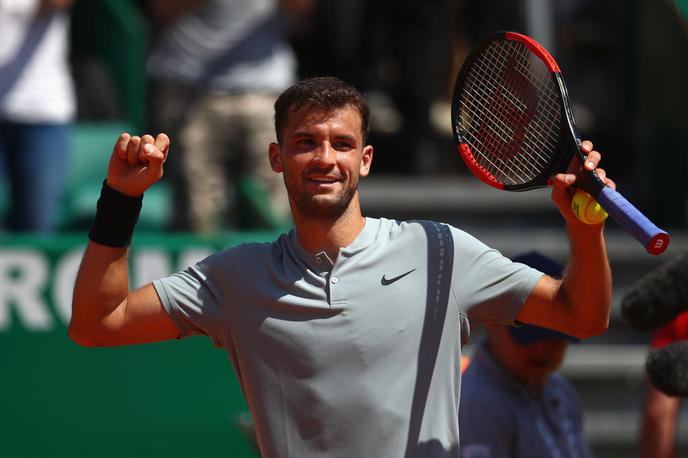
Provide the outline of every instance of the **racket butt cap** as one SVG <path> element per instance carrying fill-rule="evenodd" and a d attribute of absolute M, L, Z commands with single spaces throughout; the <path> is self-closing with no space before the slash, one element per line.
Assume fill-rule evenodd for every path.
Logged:
<path fill-rule="evenodd" d="M 646 251 L 650 254 L 654 255 L 658 255 L 664 252 L 668 248 L 670 240 L 668 233 L 664 232 L 660 232 L 652 237 L 646 246 Z"/>

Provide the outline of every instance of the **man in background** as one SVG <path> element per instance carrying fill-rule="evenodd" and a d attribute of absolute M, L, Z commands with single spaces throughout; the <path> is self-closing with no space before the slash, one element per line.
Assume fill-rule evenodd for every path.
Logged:
<path fill-rule="evenodd" d="M 248 183 L 264 198 L 262 215 L 268 215 L 262 223 L 248 224 L 243 226 L 281 226 L 288 223 L 289 208 L 281 177 L 270 170 L 265 153 L 266 147 L 273 139 L 273 103 L 277 95 L 296 80 L 296 60 L 286 38 L 284 29 L 287 16 L 308 8 L 308 0 L 149 0 L 145 3 L 158 32 L 148 64 L 148 72 L 152 79 L 152 101 L 156 108 L 150 113 L 154 130 L 168 133 L 175 141 L 175 151 L 168 165 L 173 193 L 173 229 L 208 234 L 232 227 L 241 227 L 237 220 L 237 187 L 240 182 Z"/>
<path fill-rule="evenodd" d="M 571 385 L 560 375 L 555 372 L 562 363 L 569 342 L 577 342 L 575 338 L 549 329 L 527 324 L 517 327 L 498 324 L 485 326 L 487 337 L 476 351 L 463 375 L 459 420 L 462 458 L 513 458 L 537 456 L 568 458 L 583 458 L 591 455 L 582 430 L 582 411 L 579 400 Z M 549 275 L 557 278 L 562 276 L 562 265 L 536 252 L 515 257 L 513 260 L 536 268 Z"/>
<path fill-rule="evenodd" d="M 76 105 L 73 82 L 68 59 L 71 0 L 17 0 L 0 2 L 0 114 L 0 183 L 7 180 L 9 195 L 9 205 L 6 224 L 8 231 L 48 233 L 56 229 L 59 204 L 69 169 L 70 129 L 75 115 Z"/>

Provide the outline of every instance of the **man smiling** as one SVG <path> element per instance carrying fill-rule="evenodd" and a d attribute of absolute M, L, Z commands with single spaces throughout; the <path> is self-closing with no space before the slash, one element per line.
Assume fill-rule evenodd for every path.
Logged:
<path fill-rule="evenodd" d="M 170 142 L 166 135 L 122 136 L 116 142 L 93 226 L 75 286 L 70 335 L 79 344 L 90 346 L 125 345 L 204 334 L 228 353 L 255 421 L 258 442 L 262 456 L 385 457 L 454 457 L 458 455 L 459 364 L 462 339 L 468 335 L 468 313 L 477 320 L 507 323 L 530 322 L 581 337 L 601 333 L 607 326 L 611 293 L 610 275 L 601 225 L 587 227 L 571 214 L 569 186 L 576 181 L 573 173 L 555 177 L 552 197 L 566 221 L 572 249 L 569 269 L 561 281 L 508 259 L 457 228 L 429 221 L 402 222 L 362 216 L 357 183 L 370 172 L 374 149 L 365 142 L 369 128 L 369 108 L 359 92 L 337 79 L 324 77 L 303 80 L 282 93 L 275 103 L 276 142 L 268 145 L 270 168 L 283 175 L 296 228 L 269 244 L 245 244 L 223 250 L 178 273 L 129 292 L 125 257 L 145 189 L 161 178 Z M 595 169 L 601 156 L 585 141 L 586 169 Z"/>

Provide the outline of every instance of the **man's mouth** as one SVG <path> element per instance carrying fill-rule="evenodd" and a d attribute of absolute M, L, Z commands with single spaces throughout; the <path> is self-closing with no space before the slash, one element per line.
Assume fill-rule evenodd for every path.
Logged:
<path fill-rule="evenodd" d="M 313 176 L 311 177 L 307 177 L 307 180 L 320 184 L 328 184 L 337 182 L 339 179 L 338 177 L 324 176 Z"/>

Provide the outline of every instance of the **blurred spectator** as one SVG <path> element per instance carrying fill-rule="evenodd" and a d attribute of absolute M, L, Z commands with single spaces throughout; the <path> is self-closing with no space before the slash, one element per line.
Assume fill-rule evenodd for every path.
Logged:
<path fill-rule="evenodd" d="M 642 458 L 672 458 L 676 456 L 676 435 L 682 398 L 669 396 L 656 388 L 646 381 L 641 433 L 641 448 Z M 677 316 L 674 320 L 657 330 L 651 342 L 652 348 L 660 348 L 680 340 L 688 340 L 688 311 Z"/>
<path fill-rule="evenodd" d="M 372 33 L 370 42 L 380 44 L 378 49 L 373 50 L 373 62 L 384 61 L 394 73 L 386 75 L 380 74 L 380 84 L 382 89 L 387 91 L 401 116 L 400 147 L 395 153 L 400 164 L 408 164 L 407 169 L 400 171 L 421 174 L 430 174 L 439 172 L 439 152 L 431 120 L 431 109 L 440 92 L 444 90 L 444 72 L 450 51 L 449 18 L 447 12 L 447 2 L 443 0 L 427 0 L 420 2 L 401 2 L 392 0 L 371 3 L 377 6 L 373 13 L 377 21 L 370 29 Z"/>
<path fill-rule="evenodd" d="M 480 344 L 463 376 L 459 416 L 461 452 L 463 458 L 481 457 L 512 458 L 536 456 L 551 457 L 590 457 L 590 452 L 582 431 L 582 409 L 578 398 L 571 385 L 561 376 L 555 373 L 563 360 L 568 343 L 577 339 L 551 330 L 531 325 L 517 327 L 495 324 L 486 327 L 487 339 Z M 539 269 L 550 276 L 561 277 L 562 267 L 552 260 L 534 252 L 513 259 Z"/>
<path fill-rule="evenodd" d="M 449 8 L 451 3 L 444 0 L 405 1 L 387 0 L 374 1 L 362 0 L 318 0 L 310 18 L 301 30 L 294 31 L 291 36 L 299 57 L 300 77 L 331 75 L 349 82 L 365 93 L 372 107 L 372 136 L 383 133 L 384 139 L 376 138 L 370 142 L 377 144 L 376 166 L 388 172 L 405 173 L 434 173 L 439 171 L 439 153 L 436 135 L 431 120 L 431 107 L 438 97 L 446 98 L 446 74 L 449 69 L 451 41 Z"/>
<path fill-rule="evenodd" d="M 515 2 L 507 0 L 467 0 L 462 13 L 466 15 L 468 20 L 463 21 L 467 30 L 466 34 L 474 44 L 482 40 L 499 31 L 510 30 L 525 33 L 529 33 L 526 29 L 526 21 L 528 2 Z"/>
<path fill-rule="evenodd" d="M 0 2 L 0 124 L 0 167 L 9 185 L 9 210 L 7 216 L 8 230 L 47 233 L 55 230 L 58 206 L 69 166 L 69 133 L 75 110 L 74 91 L 68 63 L 69 8 L 74 0 L 11 0 Z"/>
<path fill-rule="evenodd" d="M 153 80 L 153 130 L 170 134 L 172 141 L 169 167 L 174 198 L 173 228 L 177 230 L 212 233 L 225 228 L 231 221 L 236 228 L 237 181 L 250 177 L 254 185 L 262 187 L 272 211 L 287 223 L 288 201 L 279 175 L 273 173 L 267 163 L 267 147 L 275 137 L 272 124 L 273 104 L 277 94 L 296 79 L 296 61 L 283 33 L 285 10 L 296 11 L 308 8 L 308 0 L 148 0 L 147 6 L 159 29 L 157 40 L 149 60 L 148 70 Z"/>

